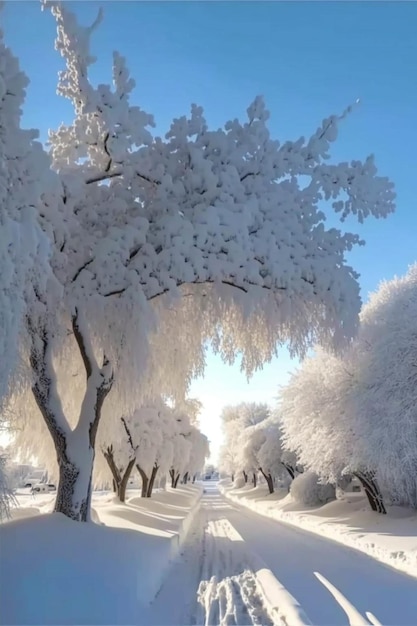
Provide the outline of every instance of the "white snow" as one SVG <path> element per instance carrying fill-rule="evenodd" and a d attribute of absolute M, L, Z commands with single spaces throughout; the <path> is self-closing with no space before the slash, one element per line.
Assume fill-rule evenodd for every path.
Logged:
<path fill-rule="evenodd" d="M 329 626 L 352 624 L 377 623 L 396 625 L 414 624 L 417 611 L 417 581 L 362 554 L 328 540 L 269 519 L 225 499 L 214 486 L 206 487 L 207 493 L 203 496 L 200 514 L 196 516 L 189 538 L 185 544 L 183 557 L 176 563 L 144 621 L 148 625 L 173 624 L 235 624 L 270 623 L 289 626 L 312 623 Z M 182 599 L 180 605 L 171 601 L 180 594 Z M 361 616 L 361 622 L 352 621 L 353 614 Z"/>
<path fill-rule="evenodd" d="M 15 520 L 0 526 L 1 561 L 0 566 L 1 611 L 0 624 L 41 624 L 45 626 L 55 624 L 137 624 L 142 608 L 155 596 L 170 562 L 176 555 L 185 537 L 201 493 L 201 488 L 180 486 L 177 490 L 157 491 L 152 499 L 142 499 L 133 493 L 125 505 L 116 503 L 112 494 L 102 494 L 93 498 L 93 505 L 99 524 L 82 524 L 55 513 L 38 514 L 51 509 L 53 496 L 26 496 L 28 506 L 14 510 Z"/>
<path fill-rule="evenodd" d="M 283 489 L 271 495 L 267 493 L 266 485 L 260 485 L 255 489 L 248 487 L 234 489 L 224 483 L 220 488 L 227 497 L 265 516 L 293 525 L 339 542 L 345 545 L 365 553 L 380 561 L 417 578 L 417 512 L 403 507 L 388 507 L 388 515 L 379 515 L 370 511 L 364 495 L 354 493 L 345 495 L 342 500 L 333 501 L 320 507 L 308 507 L 297 504 Z"/>
<path fill-rule="evenodd" d="M 253 624 L 262 624 L 266 626 L 293 624 L 299 626 L 311 623 L 298 603 L 276 578 L 264 562 L 237 530 L 232 508 L 219 493 L 215 484 L 206 484 L 206 492 L 201 501 L 200 511 L 195 517 L 182 554 L 173 567 L 155 600 L 142 620 L 142 624 L 153 625 L 168 624 L 180 626 L 186 624 L 214 625 L 225 626 Z M 181 603 L 172 600 L 181 594 Z"/>
<path fill-rule="evenodd" d="M 73 522 L 58 514 L 45 514 L 4 524 L 0 529 L 2 552 L 0 576 L 3 603 L 0 624 L 133 624 L 137 626 L 190 625 L 243 626 L 247 624 L 263 624 L 267 626 L 301 626 L 313 623 L 323 626 L 379 624 L 402 626 L 414 624 L 417 613 L 417 581 L 358 552 L 329 540 L 262 516 L 225 498 L 214 483 L 205 483 L 206 492 L 198 503 L 199 489 L 188 487 L 156 492 L 153 499 L 144 501 L 131 491 L 126 505 L 117 504 L 111 494 L 95 494 L 92 507 L 98 519 L 114 527 Z M 267 500 L 263 487 L 256 490 L 237 490 L 234 499 L 257 506 Z M 51 496 L 41 494 L 34 498 L 32 509 L 45 510 L 51 506 Z M 276 495 L 269 498 L 269 506 L 278 500 Z"/>

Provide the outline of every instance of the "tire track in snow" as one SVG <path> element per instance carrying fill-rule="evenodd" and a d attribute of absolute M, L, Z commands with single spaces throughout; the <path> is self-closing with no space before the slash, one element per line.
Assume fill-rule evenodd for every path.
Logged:
<path fill-rule="evenodd" d="M 244 626 L 253 624 L 258 625 L 273 626 L 273 622 L 263 602 L 261 593 L 253 566 L 245 544 L 240 536 L 226 518 L 210 519 L 215 516 L 208 514 L 205 525 L 203 559 L 200 583 L 197 594 L 199 605 L 199 609 L 197 613 L 197 623 L 206 626 Z"/>

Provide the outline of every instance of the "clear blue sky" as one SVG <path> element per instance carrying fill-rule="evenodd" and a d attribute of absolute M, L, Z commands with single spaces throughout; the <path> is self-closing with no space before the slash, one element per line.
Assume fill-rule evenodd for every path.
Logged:
<path fill-rule="evenodd" d="M 405 273 L 408 265 L 416 260 L 417 102 L 417 2 L 91 2 L 69 3 L 85 25 L 93 20 L 100 5 L 104 7 L 104 21 L 94 37 L 92 50 L 99 57 L 91 76 L 98 82 L 108 82 L 111 76 L 111 53 L 114 48 L 127 57 L 132 74 L 136 80 L 135 100 L 146 110 L 154 113 L 160 133 L 166 129 L 170 119 L 185 113 L 193 101 L 204 106 L 209 123 L 217 127 L 228 119 L 242 116 L 255 95 L 264 94 L 271 113 L 271 132 L 277 139 L 288 139 L 312 132 L 324 117 L 339 112 L 359 97 L 362 103 L 344 123 L 333 156 L 339 159 L 362 158 L 374 152 L 381 173 L 389 175 L 396 184 L 398 197 L 396 214 L 385 221 L 372 220 L 359 230 L 367 242 L 366 247 L 354 251 L 349 259 L 360 273 L 363 299 L 382 279 Z M 62 67 L 62 60 L 54 50 L 55 24 L 49 12 L 41 12 L 38 2 L 8 2 L 4 11 L 4 28 L 7 42 L 20 58 L 22 67 L 31 79 L 24 111 L 24 124 L 39 128 L 44 139 L 47 129 L 70 119 L 70 104 L 55 95 L 57 71 Z M 217 446 L 219 425 L 217 416 L 223 404 L 253 399 L 271 401 L 293 364 L 285 353 L 247 384 L 238 369 L 225 366 L 211 356 L 205 379 L 196 381 L 191 392 L 201 397 L 206 406 L 201 425 Z"/>

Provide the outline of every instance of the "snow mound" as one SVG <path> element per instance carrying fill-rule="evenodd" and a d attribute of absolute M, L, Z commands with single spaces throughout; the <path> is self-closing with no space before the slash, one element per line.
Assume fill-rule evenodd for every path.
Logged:
<path fill-rule="evenodd" d="M 336 494 L 334 486 L 329 484 L 320 484 L 318 476 L 312 472 L 305 472 L 295 478 L 291 484 L 290 492 L 294 500 L 299 503 L 309 506 L 318 506 L 335 500 Z"/>
<path fill-rule="evenodd" d="M 155 494 L 155 501 L 146 499 L 137 505 L 129 503 L 123 505 L 104 500 L 94 503 L 97 515 L 107 525 L 75 522 L 58 513 L 45 514 L 9 522 L 0 526 L 0 544 L 2 548 L 0 567 L 0 584 L 2 604 L 0 615 L 0 624 L 6 625 L 26 624 L 59 625 L 124 625 L 138 623 L 140 607 L 146 605 L 155 595 L 171 561 L 177 553 L 189 526 L 201 494 L 200 488 L 182 487 L 175 496 L 171 493 Z"/>

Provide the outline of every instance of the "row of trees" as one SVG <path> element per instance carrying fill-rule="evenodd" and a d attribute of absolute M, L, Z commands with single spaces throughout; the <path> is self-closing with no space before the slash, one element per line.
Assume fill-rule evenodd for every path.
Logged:
<path fill-rule="evenodd" d="M 173 408 L 161 401 L 142 407 L 129 417 L 122 417 L 118 420 L 103 420 L 98 437 L 98 444 L 102 453 L 97 459 L 96 470 L 93 474 L 95 485 L 107 480 L 110 470 L 115 490 L 120 500 L 124 502 L 126 489 L 131 472 L 135 467 L 140 475 L 142 487 L 142 497 L 151 497 L 155 483 L 169 474 L 172 488 L 176 488 L 180 479 L 186 484 L 190 480 L 195 481 L 196 477 L 203 469 L 209 454 L 209 446 L 207 438 L 198 429 L 197 415 L 200 405 L 197 401 L 189 400 L 181 407 Z"/>
<path fill-rule="evenodd" d="M 283 448 L 282 440 L 281 422 L 277 412 L 270 409 L 266 404 L 258 403 L 242 403 L 238 405 L 225 407 L 221 415 L 225 441 L 220 453 L 220 459 L 219 463 L 221 471 L 231 476 L 233 481 L 240 474 L 247 484 L 250 480 L 255 487 L 259 473 L 264 477 L 270 493 L 274 492 L 277 481 L 287 483 L 293 480 L 298 471 L 296 457 L 294 453 Z"/>
<path fill-rule="evenodd" d="M 201 408 L 200 402 L 194 399 L 188 399 L 174 407 L 159 397 L 143 405 L 131 414 L 117 417 L 112 413 L 105 411 L 99 426 L 96 439 L 98 453 L 95 458 L 92 479 L 93 488 L 106 488 L 111 484 L 121 503 L 125 501 L 127 487 L 132 473 L 137 471 L 140 478 L 143 497 L 151 497 L 155 485 L 165 483 L 166 475 L 170 477 L 171 487 L 176 488 L 180 480 L 185 484 L 190 480 L 195 480 L 202 470 L 209 455 L 209 444 L 206 436 L 199 431 L 198 415 Z M 24 428 L 14 430 L 13 448 L 25 458 L 35 457 L 46 468 L 50 479 L 56 480 L 59 474 L 54 447 L 45 430 L 45 425 L 41 419 L 36 420 L 32 417 L 30 422 L 31 438 Z M 17 422 L 21 423 L 22 417 Z"/>
<path fill-rule="evenodd" d="M 251 471 L 265 466 L 263 446 L 273 448 L 272 455 L 278 464 L 282 460 L 283 450 L 297 460 L 292 463 L 318 475 L 323 482 L 342 484 L 350 476 L 357 476 L 374 511 L 386 513 L 386 502 L 417 508 L 417 335 L 416 331 L 417 307 L 417 264 L 411 267 L 405 276 L 383 282 L 362 309 L 358 336 L 339 356 L 316 347 L 313 355 L 305 360 L 280 392 L 279 402 L 272 419 L 279 434 L 270 437 L 259 447 L 270 419 L 266 406 L 258 407 L 258 413 L 263 412 L 263 419 L 248 427 L 235 439 L 233 421 L 230 423 L 228 415 L 239 414 L 242 421 L 242 407 L 230 408 L 223 413 L 227 444 L 223 456 L 223 468 L 230 473 L 240 470 Z M 251 451 L 248 457 L 245 445 Z M 280 468 L 277 464 L 275 475 Z"/>
<path fill-rule="evenodd" d="M 346 252 L 361 241 L 356 234 L 326 227 L 324 210 L 357 216 L 360 221 L 369 216 L 384 217 L 394 210 L 393 185 L 377 174 L 373 159 L 336 164 L 329 162 L 329 151 L 342 116 L 329 116 L 310 137 L 282 143 L 271 139 L 267 125 L 269 114 L 259 96 L 249 107 L 246 121 L 232 120 L 217 130 L 209 130 L 201 108 L 193 105 L 190 115 L 174 119 L 165 137 L 155 136 L 153 117 L 131 102 L 135 84 L 120 53 L 113 54 L 112 84 L 92 84 L 89 71 L 95 60 L 90 51 L 90 39 L 102 16 L 91 27 L 82 27 L 64 3 L 46 0 L 43 5 L 50 8 L 57 25 L 56 47 L 66 64 L 58 79 L 58 94 L 73 103 L 73 119 L 49 132 L 49 152 L 36 140 L 37 132 L 21 130 L 21 110 L 28 81 L 0 34 L 0 257 L 2 264 L 0 283 L 1 354 L 0 369 L 0 404 L 10 426 L 38 441 L 39 455 L 52 441 L 60 474 L 55 510 L 82 522 L 89 518 L 93 469 L 99 426 L 106 413 L 119 424 L 120 416 L 131 416 L 156 397 L 182 403 L 192 377 L 203 371 L 205 350 L 210 343 L 229 363 L 240 352 L 244 369 L 249 375 L 286 343 L 293 354 L 303 355 L 313 342 L 330 347 L 341 346 L 356 333 L 360 303 L 357 274 L 345 261 Z M 105 445 L 117 448 L 117 437 Z"/>

